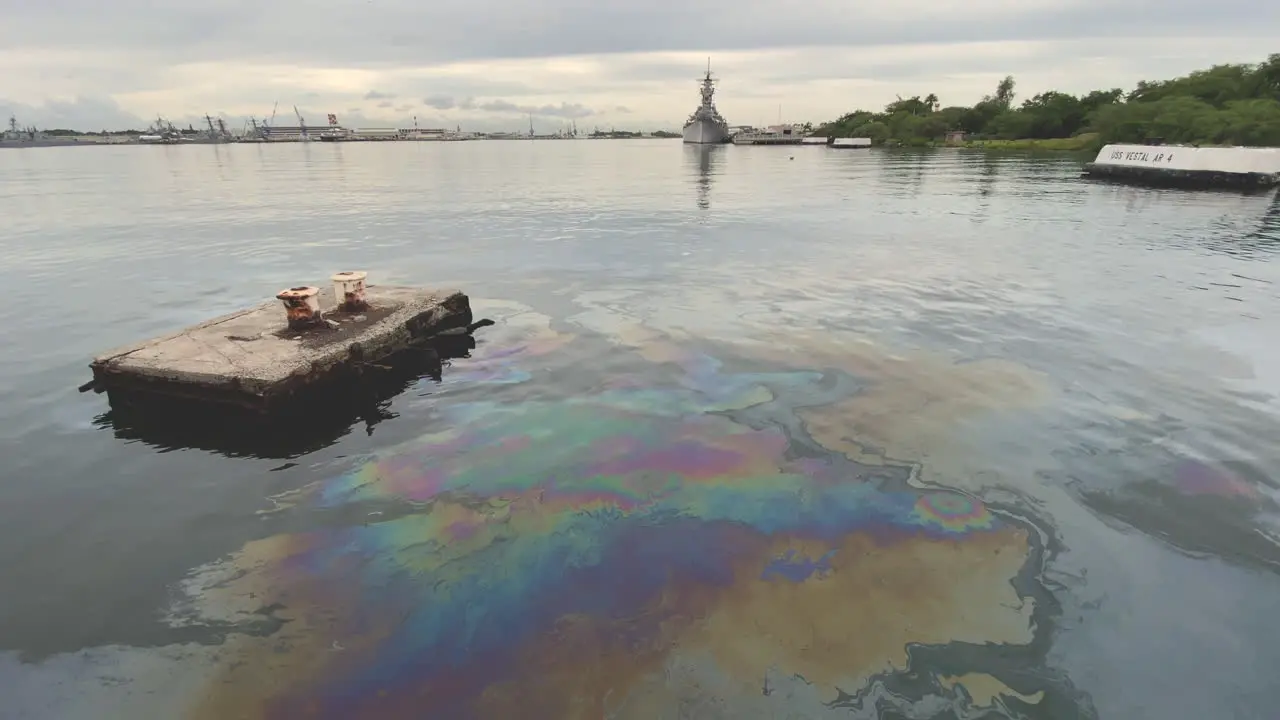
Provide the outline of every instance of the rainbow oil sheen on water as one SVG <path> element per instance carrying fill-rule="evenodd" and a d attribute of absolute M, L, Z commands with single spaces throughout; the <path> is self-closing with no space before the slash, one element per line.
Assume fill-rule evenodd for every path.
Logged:
<path fill-rule="evenodd" d="M 1036 575 L 1044 553 L 1025 520 L 1001 514 L 966 494 L 911 486 L 909 467 L 872 468 L 804 447 L 768 419 L 771 406 L 822 381 L 816 371 L 733 374 L 712 357 L 665 346 L 663 381 L 518 403 L 460 402 L 440 409 L 439 431 L 426 433 L 314 488 L 307 501 L 328 508 L 353 505 L 391 508 L 359 524 L 258 540 L 187 587 L 194 603 L 214 613 L 249 596 L 286 622 L 271 638 L 233 641 L 241 662 L 218 669 L 209 694 L 191 710 L 198 717 L 516 717 L 664 717 L 688 707 L 747 716 L 798 706 L 822 715 L 839 692 L 912 667 L 906 649 L 911 643 L 1029 645 L 1035 636 L 1036 598 L 1014 588 L 1014 577 Z M 467 383 L 504 382 L 560 345 L 587 341 L 546 336 L 497 350 L 470 373 Z M 1065 695 L 1070 689 L 1048 681 L 1035 692 Z M 755 408 L 760 422 L 735 421 L 734 412 Z M 939 678 L 929 683 L 935 696 L 955 696 Z M 259 668 L 265 662 L 280 668 L 265 682 Z M 750 690 L 774 685 L 789 697 Z"/>

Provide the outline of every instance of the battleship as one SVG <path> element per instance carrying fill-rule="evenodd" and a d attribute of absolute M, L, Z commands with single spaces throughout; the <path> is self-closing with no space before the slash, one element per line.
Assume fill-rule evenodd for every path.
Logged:
<path fill-rule="evenodd" d="M 701 104 L 690 116 L 683 128 L 683 142 L 691 144 L 717 144 L 729 142 L 728 124 L 719 113 L 714 104 L 715 83 L 710 68 L 710 60 L 708 60 L 707 70 L 701 81 Z"/>

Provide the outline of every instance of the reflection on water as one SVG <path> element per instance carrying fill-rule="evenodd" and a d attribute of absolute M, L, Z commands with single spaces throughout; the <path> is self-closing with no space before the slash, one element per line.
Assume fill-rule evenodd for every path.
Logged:
<path fill-rule="evenodd" d="M 585 143 L 446 143 L 130 148 L 13 153 L 0 184 L 12 302 L 0 307 L 7 340 L 26 352 L 0 356 L 0 444 L 9 472 L 0 488 L 0 695 L 6 712 L 37 718 L 638 718 L 907 717 L 916 718 L 1263 717 L 1279 704 L 1280 629 L 1271 618 L 1280 583 L 1279 388 L 1273 370 L 1280 304 L 1274 196 L 1156 191 L 1080 182 L 1078 162 L 953 150 L 911 153 L 684 146 L 663 140 Z M 284 445 L 270 431 L 205 417 L 211 431 L 194 438 L 75 392 L 92 353 L 249 305 L 265 292 L 344 267 L 363 267 L 380 281 L 462 286 L 497 325 L 481 330 L 466 356 L 394 377 L 307 444 Z"/>
<path fill-rule="evenodd" d="M 999 172 L 1001 159 L 999 155 L 995 154 L 983 153 L 980 157 L 977 187 L 980 197 L 987 198 L 992 194 Z M 979 207 L 989 207 L 987 204 Z"/>
<path fill-rule="evenodd" d="M 712 178 L 716 171 L 715 167 L 720 154 L 727 151 L 724 145 L 701 145 L 689 144 L 683 146 L 686 164 L 690 167 L 691 173 L 695 175 L 694 183 L 696 190 L 696 204 L 701 209 L 708 209 L 711 203 L 710 198 L 712 183 Z"/>
<path fill-rule="evenodd" d="M 1272 196 L 1270 205 L 1259 223 L 1258 230 L 1249 236 L 1254 240 L 1259 244 L 1268 246 L 1273 253 L 1276 246 L 1280 244 L 1280 191 L 1276 191 Z"/>
<path fill-rule="evenodd" d="M 417 383 L 427 381 L 440 384 L 445 367 L 453 359 L 468 358 L 476 339 L 466 335 L 436 340 L 431 344 L 401 352 L 370 367 L 353 381 L 318 400 L 269 417 L 223 408 L 168 402 L 160 398 L 148 398 L 142 401 L 112 401 L 112 407 L 94 419 L 94 425 L 111 430 L 118 439 L 142 441 L 162 451 L 196 448 L 232 457 L 293 458 L 331 446 L 360 423 L 366 435 L 372 435 L 378 423 L 398 417 L 390 408 L 391 400 Z"/>
<path fill-rule="evenodd" d="M 894 154 L 884 162 L 882 171 L 886 179 L 890 182 L 892 187 L 901 190 L 905 196 L 915 196 L 921 191 L 925 178 L 925 170 L 933 156 L 941 152 L 934 150 L 905 150 Z"/>
<path fill-rule="evenodd" d="M 1181 458 L 1171 471 L 1159 478 L 1137 481 L 1110 491 L 1097 490 L 1084 493 L 1083 500 L 1090 506 L 1169 541 L 1187 552 L 1212 554 L 1230 561 L 1274 571 L 1280 570 L 1280 492 L 1280 484 L 1255 468 L 1236 461 L 1213 467 L 1191 458 Z"/>
<path fill-rule="evenodd" d="M 999 154 L 983 152 L 965 157 L 976 168 L 976 175 L 974 183 L 978 200 L 971 217 L 971 221 L 976 224 L 986 223 L 989 219 L 993 204 L 992 197 L 996 190 L 1000 173 L 1002 158 Z"/>

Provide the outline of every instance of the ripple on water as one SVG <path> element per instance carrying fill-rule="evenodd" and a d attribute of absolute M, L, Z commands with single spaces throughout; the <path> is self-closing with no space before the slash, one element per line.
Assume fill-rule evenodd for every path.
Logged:
<path fill-rule="evenodd" d="M 0 444 L 13 478 L 0 485 L 0 552 L 9 582 L 0 598 L 0 633 L 30 655 L 0 654 L 0 692 L 18 712 L 47 717 L 260 716 L 460 708 L 462 714 L 545 707 L 560 715 L 656 717 L 677 707 L 700 717 L 899 715 L 943 716 L 1129 717 L 1153 707 L 1166 717 L 1250 716 L 1280 704 L 1256 668 L 1274 665 L 1275 633 L 1263 599 L 1276 594 L 1275 396 L 1266 349 L 1279 298 L 1277 196 L 1154 191 L 1080 182 L 1077 162 L 967 151 L 838 153 L 728 147 L 702 152 L 670 142 L 609 143 L 440 143 L 81 149 L 7 153 L 0 157 L 0 246 L 10 268 L 0 322 L 13 353 L 0 354 Z M 381 282 L 446 283 L 523 302 L 483 309 L 501 321 L 472 354 L 381 408 L 389 419 L 294 461 L 155 450 L 82 423 L 105 412 L 101 398 L 72 394 L 92 353 L 197 320 L 339 267 L 367 268 Z M 166 625 L 154 621 L 184 571 L 195 566 Z M 1044 562 L 1055 572 L 1052 595 L 1038 575 Z"/>

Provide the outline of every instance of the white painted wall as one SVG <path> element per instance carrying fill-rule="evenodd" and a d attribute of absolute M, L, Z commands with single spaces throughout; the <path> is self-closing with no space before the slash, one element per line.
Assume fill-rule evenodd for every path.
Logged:
<path fill-rule="evenodd" d="M 1156 146 L 1121 144 L 1109 144 L 1102 148 L 1094 161 L 1098 165 L 1137 167 L 1178 171 L 1206 171 L 1232 173 L 1280 173 L 1280 148 L 1199 148 L 1187 146 L 1168 145 Z"/>

